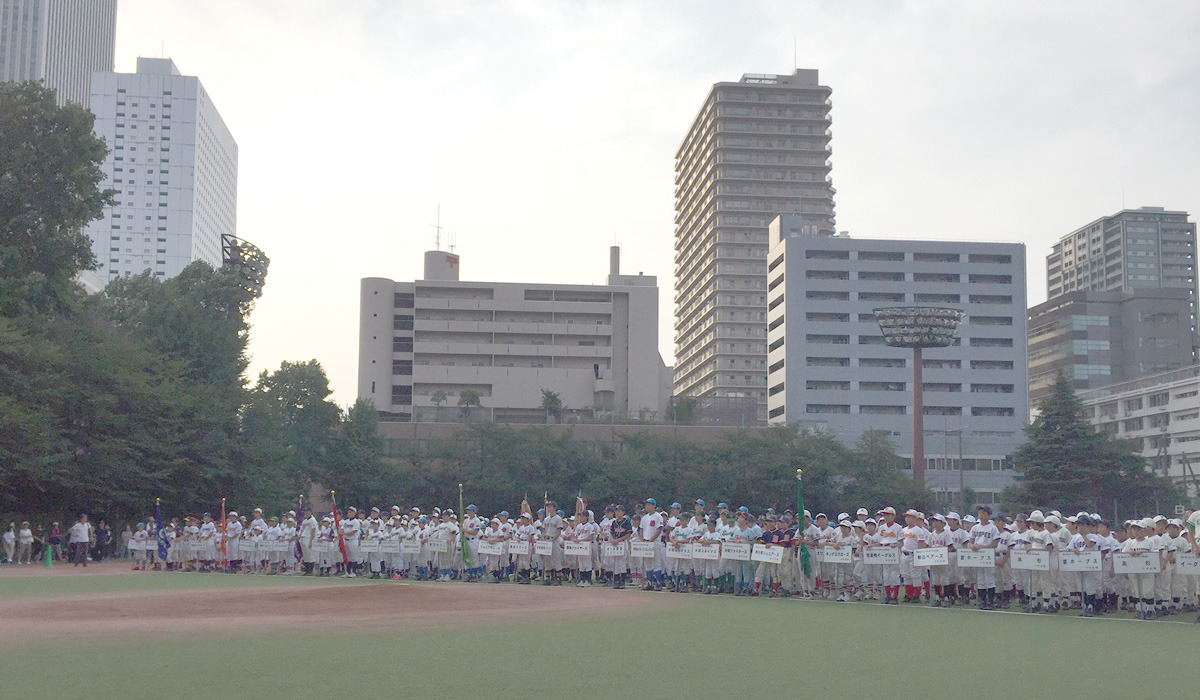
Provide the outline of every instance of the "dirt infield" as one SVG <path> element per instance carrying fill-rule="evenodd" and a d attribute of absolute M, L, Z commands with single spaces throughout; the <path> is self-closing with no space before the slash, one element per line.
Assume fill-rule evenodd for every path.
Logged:
<path fill-rule="evenodd" d="M 127 638 L 131 635 L 173 636 L 196 633 L 251 634 L 275 631 L 339 630 L 410 630 L 516 622 L 625 613 L 637 608 L 661 609 L 663 597 L 609 589 L 449 583 L 408 584 L 401 582 L 316 582 L 306 585 L 108 593 L 89 595 L 70 595 L 10 600 L 0 606 L 0 648 L 42 642 L 104 637 Z M 88 567 L 88 575 L 117 575 L 107 567 Z M 125 572 L 129 575 L 186 576 L 190 574 Z M 36 575 L 8 569 L 5 575 Z M 42 575 L 63 575 L 55 571 L 41 569 Z"/>

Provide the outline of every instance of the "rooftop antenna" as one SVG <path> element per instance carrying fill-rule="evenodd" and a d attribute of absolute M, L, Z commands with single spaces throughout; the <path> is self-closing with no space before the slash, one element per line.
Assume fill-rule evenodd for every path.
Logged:
<path fill-rule="evenodd" d="M 440 222 L 440 202 L 437 206 L 437 223 L 433 225 L 435 229 L 435 250 L 440 250 L 441 233 L 442 229 Z"/>
<path fill-rule="evenodd" d="M 450 253 L 454 253 L 456 246 L 456 233 L 451 232 L 448 236 L 449 240 L 448 248 Z"/>

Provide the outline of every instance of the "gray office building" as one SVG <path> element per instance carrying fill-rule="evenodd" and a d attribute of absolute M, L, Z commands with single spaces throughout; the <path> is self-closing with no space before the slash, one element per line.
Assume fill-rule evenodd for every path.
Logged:
<path fill-rule="evenodd" d="M 0 81 L 39 81 L 57 91 L 58 103 L 74 102 L 88 107 L 91 94 L 91 76 L 94 71 L 114 71 L 115 37 L 117 0 L 0 0 Z"/>
<path fill-rule="evenodd" d="M 899 454 L 912 456 L 912 351 L 887 345 L 873 314 L 875 308 L 919 305 L 958 308 L 966 314 L 953 346 L 926 350 L 923 358 L 926 485 L 951 503 L 959 489 L 959 465 L 965 466 L 965 484 L 987 502 L 1013 481 L 1011 455 L 1024 440 L 1023 427 L 1028 418 L 1026 346 L 1025 246 L 1019 243 L 887 240 L 807 235 L 798 216 L 780 216 L 770 224 L 771 249 L 768 260 L 768 406 L 770 422 L 797 424 L 809 429 L 833 431 L 845 444 L 854 445 L 865 431 L 878 430 L 888 432 Z"/>
<path fill-rule="evenodd" d="M 1088 390 L 1185 367 L 1192 363 L 1194 335 L 1190 327 L 1191 299 L 1188 289 L 1135 289 L 1127 291 L 1080 291 L 1070 292 L 1031 308 L 1028 319 L 1030 400 L 1035 407 L 1047 394 L 1061 371 L 1077 390 Z"/>

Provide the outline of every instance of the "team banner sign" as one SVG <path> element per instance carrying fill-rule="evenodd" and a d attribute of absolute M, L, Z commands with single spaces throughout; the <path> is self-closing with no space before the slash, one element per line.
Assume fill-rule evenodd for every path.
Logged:
<path fill-rule="evenodd" d="M 582 542 L 564 542 L 564 553 L 568 556 L 590 556 L 591 552 L 590 543 Z"/>
<path fill-rule="evenodd" d="M 828 547 L 822 547 L 817 549 L 817 560 L 827 563 L 848 564 L 853 563 L 853 552 L 851 548 L 847 547 L 840 548 Z"/>
<path fill-rule="evenodd" d="M 1010 560 L 1011 568 L 1017 570 L 1044 571 L 1049 571 L 1050 567 L 1050 553 L 1047 551 L 1012 551 Z"/>
<path fill-rule="evenodd" d="M 666 557 L 673 559 L 692 559 L 693 546 L 689 543 L 677 544 L 673 543 L 669 543 L 666 548 Z"/>
<path fill-rule="evenodd" d="M 1067 572 L 1098 572 L 1102 570 L 1102 557 L 1100 551 L 1085 551 L 1080 553 L 1064 552 L 1058 553 L 1060 571 Z"/>
<path fill-rule="evenodd" d="M 1188 553 L 1178 553 L 1176 556 L 1176 573 L 1183 575 L 1200 575 L 1200 556 Z"/>
<path fill-rule="evenodd" d="M 625 555 L 625 547 L 624 543 L 617 544 L 605 543 L 602 546 L 601 554 L 605 557 L 612 558 L 620 557 Z"/>
<path fill-rule="evenodd" d="M 864 554 L 864 565 L 899 565 L 899 553 L 897 549 L 890 547 L 871 547 L 863 550 Z"/>
<path fill-rule="evenodd" d="M 380 541 L 375 539 L 369 539 L 367 540 L 363 540 L 360 544 L 360 552 L 365 553 L 375 553 L 380 552 Z"/>
<path fill-rule="evenodd" d="M 751 561 L 752 550 L 750 543 L 744 543 L 728 542 L 722 544 L 722 555 L 724 559 L 738 561 Z"/>
<path fill-rule="evenodd" d="M 544 541 L 539 541 L 534 544 L 535 554 L 543 556 L 553 556 L 553 542 L 546 540 Z"/>
<path fill-rule="evenodd" d="M 1121 553 L 1113 553 L 1113 564 L 1114 572 L 1118 574 L 1158 573 L 1161 571 L 1160 556 L 1156 553 L 1139 554 Z"/>
<path fill-rule="evenodd" d="M 949 562 L 949 552 L 948 547 L 942 546 L 915 550 L 913 555 L 914 559 L 914 566 L 948 566 Z"/>
<path fill-rule="evenodd" d="M 635 541 L 630 541 L 631 552 L 631 556 L 637 558 L 651 558 L 655 557 L 655 546 L 653 542 Z"/>
<path fill-rule="evenodd" d="M 763 544 L 754 544 L 751 556 L 751 561 L 755 561 L 776 564 L 782 563 L 784 548 L 777 546 L 771 546 Z"/>
<path fill-rule="evenodd" d="M 386 554 L 400 554 L 401 550 L 401 542 L 398 540 L 385 540 L 381 542 L 380 552 Z"/>
<path fill-rule="evenodd" d="M 482 555 L 499 556 L 504 554 L 504 542 L 489 542 L 480 540 L 478 544 L 478 553 Z"/>
<path fill-rule="evenodd" d="M 420 553 L 421 549 L 421 542 L 414 540 L 406 540 L 401 543 L 401 551 L 405 554 L 409 554 L 416 555 Z M 330 542 L 325 544 L 331 544 Z"/>
<path fill-rule="evenodd" d="M 508 544 L 508 551 L 510 555 L 517 556 L 526 556 L 530 555 L 530 551 L 531 543 L 527 541 L 510 541 Z"/>
<path fill-rule="evenodd" d="M 966 568 L 987 568 L 995 566 L 995 550 L 991 549 L 972 551 L 968 549 L 957 550 L 957 558 L 959 567 Z"/>
<path fill-rule="evenodd" d="M 438 553 L 449 553 L 449 542 L 440 539 L 438 540 L 427 540 L 425 545 L 428 551 Z"/>
<path fill-rule="evenodd" d="M 717 560 L 721 557 L 720 544 L 715 542 L 711 543 L 702 543 L 693 544 L 693 551 L 692 555 L 694 559 L 705 560 Z"/>

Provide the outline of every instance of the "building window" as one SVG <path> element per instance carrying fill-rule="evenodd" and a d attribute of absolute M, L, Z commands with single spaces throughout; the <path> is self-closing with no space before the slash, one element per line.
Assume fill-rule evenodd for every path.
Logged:
<path fill-rule="evenodd" d="M 413 368 L 413 361 L 406 359 L 393 359 L 393 375 L 400 375 L 411 376 Z"/>
<path fill-rule="evenodd" d="M 411 315 L 394 315 L 394 330 L 413 330 L 414 326 L 414 317 Z"/>

